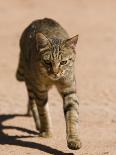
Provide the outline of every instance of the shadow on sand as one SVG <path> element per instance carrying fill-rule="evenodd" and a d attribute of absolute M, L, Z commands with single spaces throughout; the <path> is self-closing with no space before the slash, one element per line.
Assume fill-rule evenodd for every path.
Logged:
<path fill-rule="evenodd" d="M 0 144 L 16 145 L 17 146 L 26 147 L 34 149 L 37 149 L 46 153 L 48 153 L 54 155 L 75 155 L 72 153 L 65 153 L 61 151 L 56 149 L 49 146 L 48 146 L 38 143 L 33 142 L 29 142 L 25 141 L 19 139 L 21 138 L 25 138 L 32 137 L 31 133 L 32 134 L 35 135 L 39 134 L 37 132 L 29 130 L 30 129 L 21 128 L 23 127 L 7 126 L 3 125 L 4 121 L 6 121 L 10 119 L 12 119 L 16 117 L 25 117 L 25 115 L 13 114 L 9 114 L 7 115 L 0 115 Z M 31 135 L 29 136 L 12 136 L 8 135 L 3 132 L 4 129 L 15 129 L 20 131 L 25 132 L 29 134 Z"/>

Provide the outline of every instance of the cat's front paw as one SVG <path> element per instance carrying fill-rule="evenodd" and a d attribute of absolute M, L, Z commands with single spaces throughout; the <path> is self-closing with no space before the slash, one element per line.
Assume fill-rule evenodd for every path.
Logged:
<path fill-rule="evenodd" d="M 52 137 L 52 133 L 49 131 L 43 131 L 39 133 L 39 136 L 44 138 L 48 138 Z"/>
<path fill-rule="evenodd" d="M 67 141 L 67 145 L 69 149 L 75 150 L 80 149 L 82 145 L 80 139 L 77 137 L 69 137 Z"/>

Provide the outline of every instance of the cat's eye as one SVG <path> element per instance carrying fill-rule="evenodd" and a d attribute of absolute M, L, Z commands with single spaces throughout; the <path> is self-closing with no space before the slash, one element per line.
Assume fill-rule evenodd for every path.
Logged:
<path fill-rule="evenodd" d="M 63 65 L 67 64 L 67 63 L 66 59 L 65 61 L 61 61 L 60 64 Z"/>
<path fill-rule="evenodd" d="M 51 65 L 51 62 L 48 60 L 44 60 L 44 63 L 48 65 Z"/>

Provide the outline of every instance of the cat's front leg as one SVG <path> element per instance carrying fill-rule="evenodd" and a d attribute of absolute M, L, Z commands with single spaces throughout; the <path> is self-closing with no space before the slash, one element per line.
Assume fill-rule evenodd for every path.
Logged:
<path fill-rule="evenodd" d="M 78 130 L 79 122 L 79 103 L 77 99 L 77 96 L 75 91 L 70 89 L 67 89 L 65 90 L 61 93 L 63 97 L 64 105 L 64 112 L 66 121 L 66 125 L 67 141 L 67 145 L 69 149 L 71 149 L 76 150 L 81 148 L 81 143 L 79 137 L 79 128 Z"/>
<path fill-rule="evenodd" d="M 52 136 L 51 117 L 50 118 L 48 103 L 47 104 L 48 100 L 47 92 L 46 91 L 44 92 L 42 94 L 42 92 L 35 95 L 36 97 L 36 104 L 38 109 L 40 121 L 40 134 L 38 134 L 42 137 L 50 137 Z"/>

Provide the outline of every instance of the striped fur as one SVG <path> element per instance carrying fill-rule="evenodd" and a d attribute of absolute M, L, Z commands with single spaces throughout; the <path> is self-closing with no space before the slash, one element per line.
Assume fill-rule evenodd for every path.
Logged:
<path fill-rule="evenodd" d="M 51 120 L 49 113 L 48 103 L 48 91 L 52 85 L 56 86 L 63 99 L 64 111 L 65 118 L 66 122 L 67 146 L 71 149 L 78 149 L 81 147 L 81 143 L 79 139 L 78 131 L 79 119 L 79 113 L 78 109 L 79 107 L 79 103 L 77 98 L 76 91 L 74 71 L 75 51 L 75 47 L 79 36 L 77 36 L 70 38 L 65 30 L 54 20 L 45 18 L 41 20 L 37 20 L 31 23 L 24 31 L 21 37 L 20 42 L 20 51 L 21 49 L 18 67 L 16 74 L 16 78 L 20 81 L 24 81 L 26 85 L 28 94 L 28 109 L 27 113 L 29 114 L 32 112 L 35 121 L 36 127 L 40 132 L 40 136 L 45 137 L 51 136 L 52 133 Z"/>

